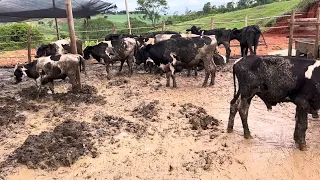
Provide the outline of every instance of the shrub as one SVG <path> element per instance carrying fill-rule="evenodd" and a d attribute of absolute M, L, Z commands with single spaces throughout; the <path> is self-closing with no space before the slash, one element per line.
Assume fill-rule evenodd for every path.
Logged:
<path fill-rule="evenodd" d="M 4 49 L 5 50 L 15 50 L 20 49 L 27 48 L 27 37 L 29 25 L 25 23 L 14 23 L 8 25 L 0 26 L 0 43 L 1 43 L 0 47 Z M 36 46 L 40 43 L 36 41 L 40 41 L 44 39 L 44 37 L 36 27 L 31 27 L 31 36 L 32 46 Z"/>
<path fill-rule="evenodd" d="M 82 38 L 83 40 L 88 39 L 85 37 L 88 37 L 90 39 L 104 39 L 105 36 L 111 32 L 112 28 L 113 22 L 110 21 L 102 17 L 101 17 L 94 19 L 90 19 L 88 22 L 87 31 L 94 31 L 105 30 L 109 30 L 109 32 L 103 31 L 99 32 L 95 32 L 81 33 L 82 34 Z M 82 25 L 81 30 L 84 31 L 85 29 L 84 25 Z"/>
<path fill-rule="evenodd" d="M 137 19 L 138 18 L 130 18 L 131 28 L 148 27 L 150 27 L 150 29 L 146 28 L 140 29 L 132 29 L 132 34 L 138 35 L 146 33 L 152 29 L 150 24 L 147 23 Z M 117 33 L 123 33 L 128 34 L 129 32 L 129 30 L 120 30 L 122 31 L 117 31 Z M 124 24 L 124 28 L 128 28 L 128 23 L 127 20 Z"/>

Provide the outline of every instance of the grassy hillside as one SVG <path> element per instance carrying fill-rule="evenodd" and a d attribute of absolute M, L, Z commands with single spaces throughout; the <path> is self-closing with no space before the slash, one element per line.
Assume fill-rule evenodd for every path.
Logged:
<path fill-rule="evenodd" d="M 121 14 L 123 15 L 108 15 L 108 19 L 111 21 L 118 23 L 123 23 L 127 21 L 127 17 L 126 14 Z M 147 23 L 151 24 L 151 22 L 147 20 L 143 20 L 139 18 L 143 16 L 142 14 L 130 14 L 130 17 L 135 18 L 136 18 Z M 162 19 L 164 19 L 168 16 L 161 16 Z M 162 21 L 161 19 L 160 21 Z"/>
<path fill-rule="evenodd" d="M 241 20 L 244 21 L 246 15 L 248 15 L 248 19 L 253 19 L 266 17 L 282 15 L 289 12 L 299 4 L 300 0 L 292 0 L 290 1 L 276 2 L 274 3 L 247 9 L 237 11 L 233 12 L 223 13 L 225 14 L 210 15 L 207 17 L 186 22 L 178 24 L 180 26 L 167 26 L 167 29 L 176 31 L 185 32 L 186 29 L 191 27 L 192 24 L 200 24 L 204 23 L 206 25 L 198 25 L 204 29 L 210 29 L 210 20 L 213 16 L 215 23 L 215 28 L 240 28 L 244 27 L 244 22 L 232 23 L 232 21 L 237 21 Z M 261 29 L 269 23 L 272 23 L 273 19 L 266 19 L 268 20 L 263 20 L 249 21 L 248 23 L 249 25 L 254 24 L 261 26 Z M 217 24 L 220 22 L 227 22 L 223 24 Z"/>

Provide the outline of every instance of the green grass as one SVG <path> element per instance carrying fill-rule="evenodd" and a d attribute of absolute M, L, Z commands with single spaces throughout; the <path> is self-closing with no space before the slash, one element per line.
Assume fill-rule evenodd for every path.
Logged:
<path fill-rule="evenodd" d="M 248 19 L 264 18 L 265 17 L 277 16 L 285 14 L 289 12 L 299 4 L 300 0 L 292 0 L 290 1 L 276 2 L 274 3 L 260 6 L 227 13 L 222 14 L 210 15 L 207 17 L 194 20 L 185 22 L 178 24 L 180 26 L 167 26 L 167 30 L 172 30 L 180 32 L 185 32 L 186 29 L 191 27 L 191 25 L 196 24 L 205 24 L 203 25 L 197 25 L 205 29 L 210 29 L 210 20 L 212 16 L 215 23 L 215 28 L 227 28 L 231 29 L 236 28 L 241 28 L 245 26 L 244 22 L 236 22 L 232 23 L 231 21 L 237 21 L 241 20 L 244 21 L 246 14 L 248 17 Z M 248 25 L 256 24 L 260 26 L 262 31 L 266 25 L 275 20 L 276 19 L 267 19 L 265 20 L 260 20 L 248 21 Z M 224 24 L 217 24 L 220 22 L 228 22 Z"/>
<path fill-rule="evenodd" d="M 123 14 L 119 15 L 108 15 L 108 20 L 119 23 L 125 23 L 127 21 L 127 17 L 126 14 Z M 151 22 L 147 20 L 144 20 L 140 18 L 140 17 L 144 16 L 141 14 L 130 14 L 131 19 L 132 18 L 136 18 L 144 22 L 151 24 Z M 162 23 L 160 22 L 168 16 L 162 15 L 161 18 L 158 23 Z"/>

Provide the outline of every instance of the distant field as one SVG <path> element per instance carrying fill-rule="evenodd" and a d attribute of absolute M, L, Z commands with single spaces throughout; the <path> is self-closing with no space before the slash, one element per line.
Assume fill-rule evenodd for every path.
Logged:
<path fill-rule="evenodd" d="M 121 23 L 123 23 L 127 21 L 127 16 L 124 14 L 120 15 L 108 15 L 108 19 L 111 21 Z M 144 15 L 140 14 L 130 14 L 130 17 L 135 18 L 136 18 L 147 23 L 150 23 L 151 25 L 151 22 L 147 20 L 144 20 L 139 17 L 141 17 Z M 161 18 L 160 22 L 167 17 L 169 16 L 163 16 L 165 15 L 161 16 L 162 20 Z"/>
<path fill-rule="evenodd" d="M 289 12 L 299 4 L 300 0 L 292 0 L 290 1 L 277 2 L 270 4 L 264 5 L 252 8 L 245 9 L 237 11 L 225 13 L 224 14 L 208 15 L 208 17 L 198 19 L 181 23 L 176 26 L 167 27 L 168 30 L 171 30 L 183 32 L 193 24 L 206 24 L 204 25 L 199 25 L 202 29 L 206 29 L 210 28 L 210 20 L 212 16 L 216 23 L 214 28 L 240 28 L 244 27 L 244 22 L 233 23 L 230 21 L 237 21 L 241 20 L 244 21 L 246 15 L 248 15 L 248 19 L 253 19 L 267 17 L 282 15 Z M 274 20 L 275 19 L 269 19 L 265 20 L 249 21 L 248 23 L 249 25 L 254 24 L 261 26 L 262 31 L 264 26 Z M 219 22 L 224 22 L 224 24 L 219 24 Z"/>

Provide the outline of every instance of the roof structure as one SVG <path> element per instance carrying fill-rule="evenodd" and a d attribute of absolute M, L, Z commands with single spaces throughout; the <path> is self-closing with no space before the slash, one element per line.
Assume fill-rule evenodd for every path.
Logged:
<path fill-rule="evenodd" d="M 26 20 L 30 19 L 53 18 L 67 18 L 65 0 L 0 0 L 0 22 L 14 22 Z M 104 13 L 111 10 L 116 8 L 116 4 L 109 3 L 102 0 L 72 0 L 73 18 L 86 18 L 97 14 Z"/>

